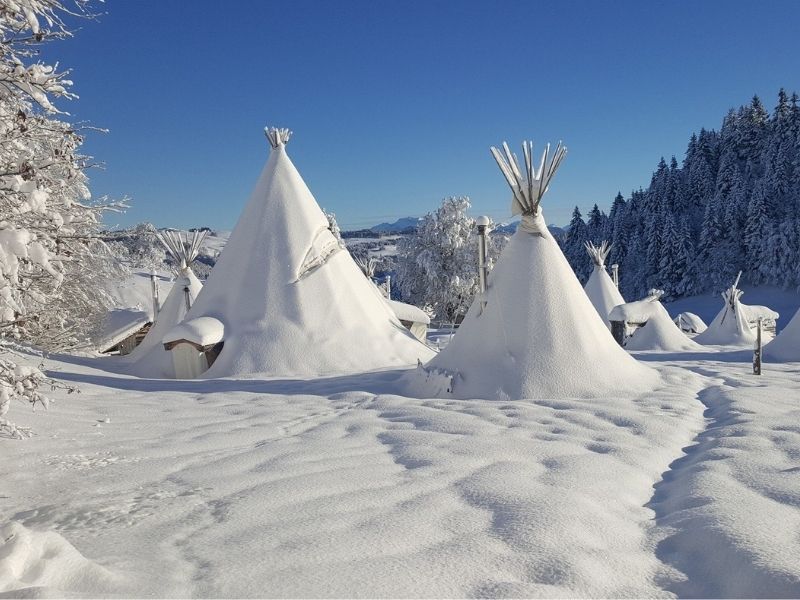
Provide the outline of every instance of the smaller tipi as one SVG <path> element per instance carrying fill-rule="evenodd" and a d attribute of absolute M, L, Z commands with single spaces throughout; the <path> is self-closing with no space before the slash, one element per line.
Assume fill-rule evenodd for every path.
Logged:
<path fill-rule="evenodd" d="M 791 320 L 781 332 L 769 343 L 764 347 L 764 355 L 766 360 L 778 362 L 800 362 L 800 310 L 798 310 Z"/>
<path fill-rule="evenodd" d="M 611 249 L 611 245 L 604 240 L 598 247 L 590 241 L 585 244 L 587 252 L 594 264 L 594 269 L 588 281 L 584 286 L 584 290 L 603 321 L 610 327 L 609 314 L 614 307 L 626 303 L 618 289 L 605 269 L 605 261 Z"/>
<path fill-rule="evenodd" d="M 706 345 L 727 345 L 748 346 L 753 344 L 756 339 L 756 333 L 751 325 L 751 320 L 761 317 L 769 321 L 770 329 L 780 315 L 765 307 L 748 306 L 739 301 L 743 293 L 738 287 L 741 276 L 741 270 L 733 285 L 722 293 L 724 304 L 721 310 L 705 331 L 701 333 L 694 338 L 696 342 Z"/>
<path fill-rule="evenodd" d="M 161 305 L 152 327 L 139 345 L 129 356 L 129 360 L 134 363 L 130 370 L 132 374 L 151 377 L 173 377 L 172 361 L 169 352 L 164 349 L 162 339 L 166 334 L 182 321 L 198 295 L 203 286 L 192 270 L 191 266 L 198 256 L 207 231 L 194 231 L 183 236 L 180 232 L 170 231 L 157 232 L 158 240 L 163 244 L 169 255 L 177 264 L 177 275 L 169 293 Z"/>

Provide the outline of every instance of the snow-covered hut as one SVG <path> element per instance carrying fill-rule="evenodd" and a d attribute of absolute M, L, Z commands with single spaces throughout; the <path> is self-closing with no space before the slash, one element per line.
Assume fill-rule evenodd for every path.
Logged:
<path fill-rule="evenodd" d="M 696 342 L 707 345 L 752 345 L 756 339 L 756 333 L 755 328 L 760 317 L 763 329 L 774 334 L 779 314 L 767 307 L 743 304 L 740 300 L 743 293 L 738 287 L 741 271 L 734 284 L 721 294 L 725 304 L 705 331 L 694 338 Z"/>
<path fill-rule="evenodd" d="M 164 349 L 170 352 L 175 377 L 181 379 L 196 378 L 203 374 L 215 361 L 224 347 L 224 325 L 218 320 L 212 317 L 199 317 L 194 319 L 184 321 L 171 329 L 163 338 Z"/>
<path fill-rule="evenodd" d="M 446 397 L 508 399 L 567 397 L 595 397 L 650 389 L 658 380 L 656 372 L 636 360 L 615 343 L 607 327 L 585 293 L 546 224 L 539 204 L 567 151 L 560 144 L 551 156 L 549 146 L 544 151 L 538 170 L 532 163 L 532 142 L 523 143 L 524 165 L 520 165 L 505 143 L 503 153 L 492 147 L 492 153 L 513 192 L 512 215 L 522 214 L 522 220 L 489 275 L 486 292 L 477 296 L 452 341 L 429 363 L 419 368 L 411 383 L 416 393 L 435 393 Z"/>
<path fill-rule="evenodd" d="M 674 320 L 675 324 L 685 333 L 701 333 L 707 329 L 706 323 L 697 314 L 690 312 L 681 312 Z"/>
<path fill-rule="evenodd" d="M 102 330 L 96 337 L 95 345 L 100 352 L 110 354 L 128 355 L 135 350 L 146 336 L 152 325 L 152 316 L 147 312 L 137 309 L 114 309 L 109 312 L 102 326 Z"/>
<path fill-rule="evenodd" d="M 376 289 L 361 273 L 348 252 L 342 248 L 329 228 L 329 222 L 287 154 L 285 146 L 290 136 L 289 130 L 271 128 L 266 131 L 272 150 L 255 188 L 206 283 L 186 317 L 189 321 L 203 316 L 217 319 L 224 327 L 224 347 L 207 373 L 210 378 L 260 372 L 270 376 L 313 376 L 331 373 L 359 372 L 381 368 L 413 365 L 432 356 L 432 352 L 405 329 Z"/>
<path fill-rule="evenodd" d="M 610 313 L 609 317 L 612 323 L 624 323 L 627 330 L 627 336 L 623 343 L 628 350 L 650 350 L 678 352 L 683 351 L 699 350 L 703 348 L 694 342 L 680 330 L 670 317 L 666 309 L 660 301 L 661 294 L 654 289 L 649 296 L 641 300 L 623 304 L 615 307 Z"/>
<path fill-rule="evenodd" d="M 408 329 L 418 340 L 424 343 L 426 342 L 427 332 L 430 321 L 429 315 L 419 308 L 413 305 L 394 300 L 388 299 L 386 301 L 402 325 Z"/>
<path fill-rule="evenodd" d="M 781 362 L 800 362 L 800 310 L 798 310 L 790 321 L 782 331 L 770 342 L 764 348 L 764 358 L 770 361 Z"/>
<path fill-rule="evenodd" d="M 586 249 L 594 264 L 593 272 L 586 283 L 584 289 L 591 302 L 604 322 L 610 327 L 609 314 L 614 307 L 625 303 L 624 299 L 605 268 L 605 260 L 612 247 L 604 240 L 598 247 L 591 242 L 586 242 Z"/>

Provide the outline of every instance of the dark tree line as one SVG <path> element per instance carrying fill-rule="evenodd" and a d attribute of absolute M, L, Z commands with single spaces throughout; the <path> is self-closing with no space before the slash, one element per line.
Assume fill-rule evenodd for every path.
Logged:
<path fill-rule="evenodd" d="M 788 288 L 800 285 L 800 109 L 797 95 L 780 90 L 777 104 L 771 115 L 757 96 L 749 104 L 728 112 L 719 131 L 703 130 L 691 136 L 683 162 L 660 160 L 647 189 L 636 190 L 626 199 L 618 193 L 607 215 L 595 204 L 585 221 L 577 206 L 562 244 L 565 254 L 582 282 L 591 273 L 591 262 L 583 248 L 584 242 L 608 240 L 614 244 L 607 264 L 620 264 L 620 288 L 626 297 L 639 298 L 651 287 L 665 290 L 668 299 L 722 289 L 731 283 L 740 269 L 744 280 L 754 284 L 772 284 Z"/>

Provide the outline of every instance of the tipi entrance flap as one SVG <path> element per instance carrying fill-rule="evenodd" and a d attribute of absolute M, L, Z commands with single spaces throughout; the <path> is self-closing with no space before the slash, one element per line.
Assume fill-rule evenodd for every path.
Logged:
<path fill-rule="evenodd" d="M 326 226 L 318 230 L 307 251 L 304 259 L 298 270 L 297 274 L 296 281 L 301 279 L 325 264 L 330 257 L 337 252 L 342 249 L 338 241 L 333 234 Z"/>

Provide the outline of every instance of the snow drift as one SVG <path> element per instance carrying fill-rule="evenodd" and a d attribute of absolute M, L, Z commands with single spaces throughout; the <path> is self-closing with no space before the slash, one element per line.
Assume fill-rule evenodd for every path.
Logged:
<path fill-rule="evenodd" d="M 790 321 L 772 341 L 765 346 L 764 351 L 764 355 L 767 360 L 779 362 L 793 362 L 800 361 L 800 310 L 798 310 Z"/>

